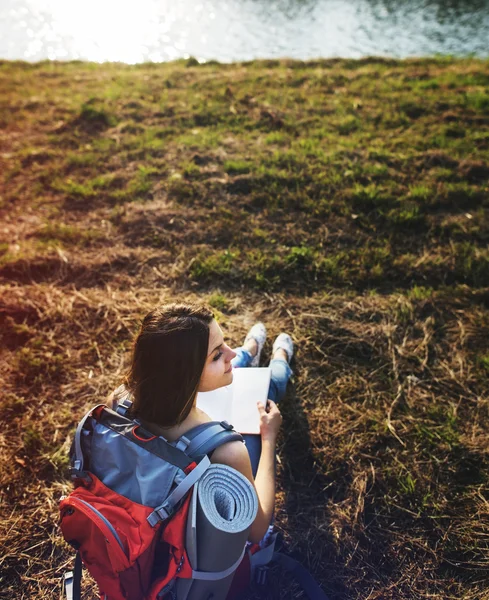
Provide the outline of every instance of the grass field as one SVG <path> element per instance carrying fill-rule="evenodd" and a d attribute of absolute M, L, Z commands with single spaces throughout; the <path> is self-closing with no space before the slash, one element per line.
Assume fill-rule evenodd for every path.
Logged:
<path fill-rule="evenodd" d="M 120 382 L 140 317 L 158 303 L 173 300 L 201 301 L 213 307 L 229 343 L 238 346 L 255 320 L 265 321 L 269 332 L 263 365 L 280 330 L 290 332 L 296 344 L 292 379 L 283 407 L 276 522 L 287 544 L 316 577 L 332 600 L 489 599 L 489 60 L 441 58 L 399 61 L 375 58 L 362 60 L 264 61 L 226 65 L 188 61 L 130 66 L 120 64 L 0 62 L 0 379 L 1 599 L 57 599 L 59 577 L 71 564 L 72 553 L 57 530 L 57 502 L 69 489 L 67 455 L 75 424 L 88 407 L 101 401 Z M 303 598 L 301 590 L 275 566 L 266 587 L 250 593 L 249 598 Z"/>

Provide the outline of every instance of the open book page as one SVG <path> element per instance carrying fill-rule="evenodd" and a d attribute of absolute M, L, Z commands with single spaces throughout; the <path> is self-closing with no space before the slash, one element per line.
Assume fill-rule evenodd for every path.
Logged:
<path fill-rule="evenodd" d="M 255 368 L 241 368 L 233 369 L 233 381 L 230 385 L 208 392 L 198 392 L 197 397 L 197 407 L 204 411 L 212 420 L 220 421 L 225 420 L 232 424 L 239 433 L 248 433 L 259 434 L 259 415 L 256 403 L 260 401 L 266 406 L 269 386 L 271 378 L 271 367 L 257 367 Z"/>
<path fill-rule="evenodd" d="M 231 424 L 232 410 L 232 405 L 233 393 L 232 384 L 207 392 L 198 392 L 197 397 L 197 407 L 206 413 L 212 420 L 217 421 L 227 420 Z"/>
<path fill-rule="evenodd" d="M 233 370 L 233 391 L 232 412 L 230 421 L 238 432 L 245 433 L 260 434 L 259 421 L 259 414 L 256 402 L 260 401 L 266 406 L 267 399 L 271 375 L 271 368 L 267 367 L 250 367 L 248 368 L 240 368 Z"/>

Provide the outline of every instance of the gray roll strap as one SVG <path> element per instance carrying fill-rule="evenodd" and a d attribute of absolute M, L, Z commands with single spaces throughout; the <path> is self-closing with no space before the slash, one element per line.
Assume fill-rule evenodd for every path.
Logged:
<path fill-rule="evenodd" d="M 183 480 L 168 497 L 165 502 L 154 510 L 147 518 L 149 524 L 153 527 L 159 522 L 166 519 L 173 514 L 174 508 L 190 489 L 202 476 L 211 463 L 209 459 L 206 455 L 200 462 Z"/>

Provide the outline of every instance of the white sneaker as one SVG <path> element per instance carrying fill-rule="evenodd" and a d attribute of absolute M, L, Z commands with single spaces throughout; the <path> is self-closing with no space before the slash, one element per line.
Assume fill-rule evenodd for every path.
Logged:
<path fill-rule="evenodd" d="M 250 364 L 251 367 L 259 367 L 260 357 L 266 338 L 266 327 L 262 322 L 258 322 L 250 329 L 245 339 L 245 343 L 252 338 L 257 342 L 258 348 L 256 355 L 253 358 Z"/>
<path fill-rule="evenodd" d="M 284 349 L 286 353 L 288 358 L 288 362 L 290 363 L 294 352 L 294 345 L 291 336 L 287 334 L 282 332 L 277 337 L 273 344 L 272 351 L 272 357 L 275 352 L 278 348 Z"/>

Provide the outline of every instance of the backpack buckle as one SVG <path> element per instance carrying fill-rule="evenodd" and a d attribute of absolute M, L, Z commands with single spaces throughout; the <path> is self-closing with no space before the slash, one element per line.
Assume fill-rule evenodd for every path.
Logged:
<path fill-rule="evenodd" d="M 257 567 L 255 573 L 255 580 L 256 584 L 262 586 L 266 584 L 268 576 L 269 568 L 268 566 L 264 565 Z"/>
<path fill-rule="evenodd" d="M 83 470 L 83 465 L 81 460 L 75 459 L 72 465 L 69 469 L 69 474 L 70 472 L 71 479 L 82 479 L 87 482 L 91 482 L 91 479 L 87 472 L 88 471 Z"/>
<path fill-rule="evenodd" d="M 158 523 L 166 520 L 171 517 L 174 511 L 173 507 L 171 507 L 169 503 L 165 502 L 164 504 L 154 510 L 147 518 L 148 523 L 153 527 Z"/>
<path fill-rule="evenodd" d="M 66 600 L 73 600 L 74 578 L 74 571 L 68 571 L 64 573 L 61 582 L 62 593 L 66 598 Z"/>
<path fill-rule="evenodd" d="M 126 413 L 132 406 L 132 401 L 127 397 L 123 398 L 118 404 L 116 408 L 116 412 L 124 417 Z"/>
<path fill-rule="evenodd" d="M 220 422 L 220 424 L 225 430 L 230 431 L 234 429 L 233 425 L 232 425 L 228 422 L 224 420 Z"/>
<path fill-rule="evenodd" d="M 69 471 L 71 479 L 81 479 L 87 483 L 90 483 L 92 480 L 87 471 L 79 470 L 73 467 L 69 467 Z"/>
<path fill-rule="evenodd" d="M 180 450 L 184 452 L 190 444 L 190 441 L 186 436 L 182 435 L 178 440 L 175 447 Z"/>
<path fill-rule="evenodd" d="M 172 509 L 165 503 L 166 504 L 160 507 L 155 511 L 161 520 L 165 520 L 169 518 L 173 513 L 173 509 Z"/>

